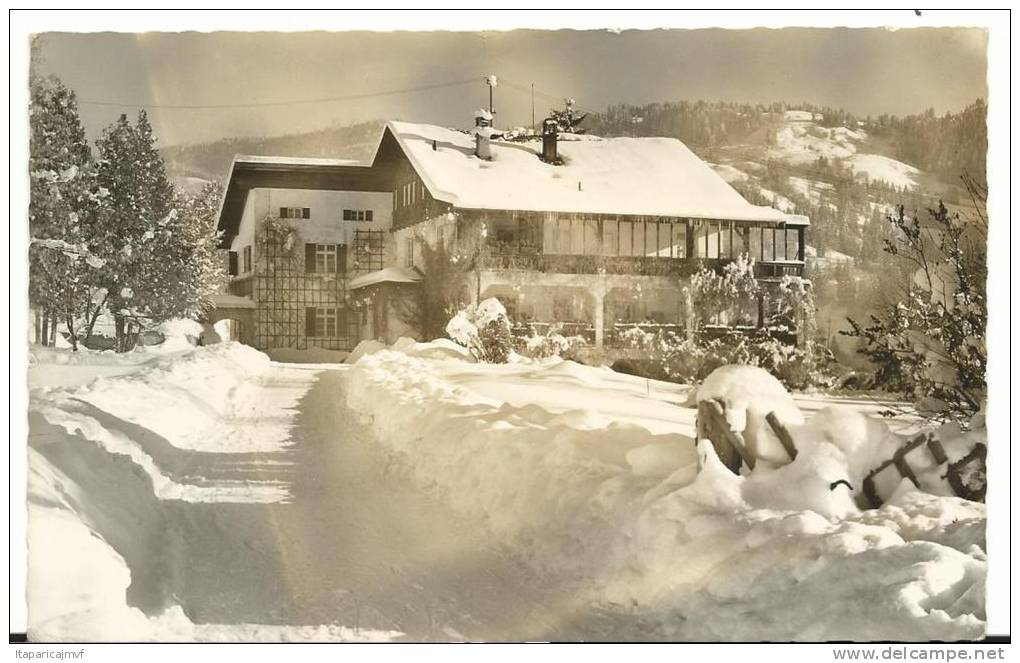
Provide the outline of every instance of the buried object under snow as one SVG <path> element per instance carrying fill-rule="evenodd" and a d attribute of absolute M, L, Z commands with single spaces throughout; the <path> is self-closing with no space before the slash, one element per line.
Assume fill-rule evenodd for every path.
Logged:
<path fill-rule="evenodd" d="M 986 432 L 980 421 L 967 433 L 951 425 L 907 439 L 890 431 L 885 423 L 856 412 L 825 408 L 806 421 L 790 395 L 778 380 L 760 367 L 730 365 L 714 370 L 697 391 L 697 438 L 710 440 L 720 463 L 737 475 L 745 465 L 755 481 L 766 475 L 782 476 L 779 486 L 764 481 L 764 501 L 777 508 L 804 506 L 834 516 L 843 515 L 856 504 L 862 508 L 876 508 L 892 496 L 905 481 L 926 492 L 983 502 L 985 491 Z"/>

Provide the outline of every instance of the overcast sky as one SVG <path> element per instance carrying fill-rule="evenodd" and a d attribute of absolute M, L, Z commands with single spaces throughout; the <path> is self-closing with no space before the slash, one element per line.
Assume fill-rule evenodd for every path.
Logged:
<path fill-rule="evenodd" d="M 457 126 L 471 124 L 471 111 L 488 103 L 483 74 L 495 73 L 501 81 L 494 93 L 499 125 L 530 124 L 532 82 L 538 119 L 563 96 L 572 96 L 583 109 L 600 110 L 610 104 L 702 99 L 757 102 L 798 101 L 841 107 L 860 114 L 909 114 L 933 107 L 939 112 L 958 110 L 979 97 L 986 97 L 986 33 L 975 29 L 793 29 L 775 30 L 673 30 L 609 32 L 531 31 L 472 33 L 371 33 L 367 32 L 243 33 L 43 34 L 36 45 L 39 71 L 57 75 L 78 93 L 83 119 L 91 138 L 124 111 L 132 115 L 145 106 L 162 145 L 199 142 L 232 136 L 276 135 L 365 120 L 395 118 Z M 373 96 L 287 106 L 280 103 L 359 95 Z M 215 106 L 244 104 L 277 104 L 226 108 L 169 108 L 164 106 Z M 461 84 L 424 90 L 419 87 Z"/>

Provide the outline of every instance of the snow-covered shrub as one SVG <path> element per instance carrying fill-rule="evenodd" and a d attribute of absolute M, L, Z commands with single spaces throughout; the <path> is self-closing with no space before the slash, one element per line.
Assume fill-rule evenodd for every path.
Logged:
<path fill-rule="evenodd" d="M 916 215 L 908 216 L 900 205 L 896 216 L 888 219 L 896 232 L 892 241 L 886 240 L 886 252 L 910 268 L 912 274 L 906 286 L 906 294 L 900 301 L 885 307 L 865 324 L 850 320 L 851 329 L 843 333 L 863 340 L 861 351 L 875 366 L 874 385 L 896 391 L 915 401 L 919 411 L 938 421 L 955 421 L 965 426 L 981 408 L 987 396 L 986 378 L 987 352 L 985 333 L 987 322 L 986 278 L 987 217 L 984 212 L 986 191 L 970 180 L 964 179 L 975 203 L 974 219 L 952 213 L 940 202 L 937 209 L 929 209 L 929 219 L 923 225 Z"/>
<path fill-rule="evenodd" d="M 750 325 L 756 322 L 758 298 L 762 291 L 761 285 L 754 276 L 754 262 L 745 254 L 741 254 L 731 263 L 725 264 L 722 275 L 704 267 L 693 275 L 684 291 L 689 303 L 688 316 L 692 325 L 699 328 L 706 324 L 723 322 L 733 325 Z"/>
<path fill-rule="evenodd" d="M 636 328 L 620 334 L 627 342 L 626 347 L 642 350 L 653 367 L 648 370 L 649 378 L 662 376 L 677 383 L 694 383 L 702 380 L 719 367 L 732 364 L 761 367 L 772 374 L 789 388 L 796 389 L 830 384 L 833 380 L 821 370 L 818 355 L 822 350 L 814 348 L 799 348 L 762 332 L 755 334 L 734 332 L 713 338 L 684 338 L 673 332 L 663 332 L 653 335 Z"/>
<path fill-rule="evenodd" d="M 635 326 L 620 333 L 619 336 L 619 341 L 624 347 L 643 350 L 652 348 L 656 339 L 656 335 L 642 330 L 639 326 Z"/>
<path fill-rule="evenodd" d="M 544 334 L 538 334 L 533 332 L 527 336 L 520 335 L 516 339 L 516 350 L 519 354 L 534 359 L 543 359 L 555 356 L 573 360 L 577 359 L 580 351 L 589 346 L 582 336 L 563 336 L 560 332 L 563 325 L 554 325 Z"/>
<path fill-rule="evenodd" d="M 506 363 L 513 348 L 513 340 L 509 319 L 503 306 L 497 298 L 488 298 L 474 307 L 469 305 L 452 317 L 446 327 L 447 335 L 454 341 L 467 348 L 478 361 L 489 363 Z"/>

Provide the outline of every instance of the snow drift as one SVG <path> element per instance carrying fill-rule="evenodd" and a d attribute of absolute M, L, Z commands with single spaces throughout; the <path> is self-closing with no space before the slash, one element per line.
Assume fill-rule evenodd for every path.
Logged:
<path fill-rule="evenodd" d="M 950 640 L 982 637 L 984 630 L 984 505 L 925 494 L 903 488 L 880 510 L 860 512 L 849 495 L 830 491 L 827 473 L 848 471 L 840 446 L 820 443 L 793 463 L 751 478 L 733 475 L 721 465 L 710 445 L 679 433 L 662 433 L 583 410 L 553 411 L 534 404 L 514 405 L 451 381 L 453 361 L 424 359 L 390 349 L 362 356 L 349 372 L 348 406 L 366 415 L 381 442 L 403 459 L 414 479 L 436 490 L 459 511 L 485 524 L 493 535 L 520 549 L 536 569 L 583 579 L 591 600 L 608 609 L 640 615 L 649 639 L 722 640 L 822 640 L 833 639 Z M 575 380 L 603 381 L 602 370 L 554 360 L 530 369 L 529 380 L 545 370 L 552 381 L 567 368 Z M 458 372 L 484 371 L 489 379 L 522 380 L 521 367 L 462 365 Z M 751 420 L 760 404 L 752 388 L 744 414 Z M 782 402 L 790 417 L 800 416 L 792 402 Z"/>
<path fill-rule="evenodd" d="M 290 388 L 287 368 L 273 367 L 274 378 L 284 380 L 282 402 L 265 402 L 254 389 L 272 366 L 265 355 L 236 343 L 160 353 L 57 352 L 44 349 L 36 350 L 29 380 L 38 386 L 30 392 L 28 467 L 28 635 L 36 641 L 176 641 L 385 640 L 401 635 L 393 632 L 349 629 L 339 625 L 196 624 L 189 619 L 174 590 L 188 568 L 180 559 L 180 537 L 199 536 L 220 540 L 236 520 L 195 517 L 194 510 L 211 502 L 247 505 L 288 500 L 287 483 L 279 478 L 288 464 L 282 458 L 294 405 L 308 383 L 307 373 Z M 78 370 L 68 388 L 52 388 L 69 366 Z"/>

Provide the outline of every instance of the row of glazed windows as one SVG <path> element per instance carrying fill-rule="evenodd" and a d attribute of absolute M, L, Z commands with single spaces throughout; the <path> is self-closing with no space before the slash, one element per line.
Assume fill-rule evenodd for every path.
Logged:
<path fill-rule="evenodd" d="M 689 228 L 684 220 L 561 218 L 543 221 L 493 221 L 494 231 L 490 235 L 496 244 L 519 250 L 540 250 L 545 254 L 659 257 L 668 258 L 685 258 L 734 259 L 744 253 L 755 259 L 767 261 L 800 259 L 800 234 L 797 228 L 754 226 L 728 221 L 694 221 Z M 692 233 L 689 256 L 688 232 Z M 541 224 L 540 233 L 534 225 Z"/>

